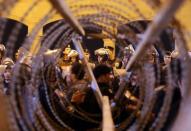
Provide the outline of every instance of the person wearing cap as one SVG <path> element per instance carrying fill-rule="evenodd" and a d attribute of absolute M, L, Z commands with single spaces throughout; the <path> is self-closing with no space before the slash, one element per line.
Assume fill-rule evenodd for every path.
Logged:
<path fill-rule="evenodd" d="M 4 89 L 4 93 L 7 95 L 11 94 L 10 93 L 10 85 L 12 74 L 13 73 L 12 70 L 13 69 L 11 65 L 7 65 L 3 74 L 3 79 Z"/>
<path fill-rule="evenodd" d="M 79 62 L 79 53 L 75 50 L 71 50 L 68 55 L 69 61 L 70 59 L 71 64 L 77 62 Z"/>
<path fill-rule="evenodd" d="M 58 64 L 61 68 L 63 65 L 63 67 L 71 65 L 70 60 L 68 56 L 68 54 L 71 52 L 72 48 L 71 50 L 70 45 L 69 45 L 65 48 L 64 49 L 61 55 L 61 58 L 59 58 L 58 63 Z"/>
<path fill-rule="evenodd" d="M 4 94 L 9 95 L 10 93 L 10 83 L 13 71 L 14 61 L 13 63 L 12 59 L 8 58 L 5 58 L 0 66 L 1 70 L 1 76 L 0 80 L 2 84 L 3 82 L 3 90 Z"/>
<path fill-rule="evenodd" d="M 111 68 L 108 66 L 104 64 L 100 64 L 96 66 L 93 71 L 94 75 L 96 79 L 101 92 L 103 96 L 105 95 L 109 97 L 110 100 L 113 99 L 114 95 L 112 91 L 112 81 L 114 77 L 112 72 L 112 68 Z"/>
<path fill-rule="evenodd" d="M 111 72 L 112 74 L 112 69 L 106 65 L 104 64 L 98 64 L 93 70 L 94 75 L 96 80 L 97 80 L 98 85 L 103 96 L 108 96 L 110 100 L 113 99 L 113 95 L 114 96 L 111 90 L 111 83 L 110 83 L 112 79 Z M 81 108 L 85 111 L 90 114 L 92 114 L 92 116 L 96 116 L 96 120 L 97 120 L 101 121 L 102 117 L 101 112 L 102 112 L 94 93 L 94 90 L 90 88 L 88 88 L 84 101 L 80 107 Z"/>
<path fill-rule="evenodd" d="M 62 70 L 62 77 L 64 78 L 68 75 L 70 75 L 71 71 L 70 73 L 70 69 L 71 69 L 73 64 L 77 62 L 79 62 L 79 55 L 77 51 L 76 50 L 68 49 L 70 48 L 66 49 L 65 48 L 65 52 L 66 54 L 64 54 L 64 58 L 62 62 L 64 62 L 62 64 L 58 64 L 59 66 Z M 67 54 L 67 56 L 65 55 Z"/>
<path fill-rule="evenodd" d="M 69 45 L 65 48 L 64 49 L 61 54 L 60 58 L 59 58 L 57 63 L 58 67 L 62 70 L 62 76 L 63 78 L 69 74 L 71 65 L 70 58 L 68 56 L 72 49 L 71 50 L 70 45 Z"/>
<path fill-rule="evenodd" d="M 71 51 L 72 50 L 69 44 L 64 50 L 63 53 L 64 57 L 63 55 L 64 59 L 65 60 L 69 60 L 68 55 Z"/>
<path fill-rule="evenodd" d="M 70 73 L 63 78 L 63 83 L 65 86 L 64 92 L 60 91 L 61 90 L 56 89 L 55 93 L 60 97 L 61 97 L 60 94 L 65 94 L 70 101 L 71 102 L 75 104 L 78 104 L 83 103 L 86 93 L 87 89 L 87 83 L 84 79 L 85 73 L 84 65 L 80 64 L 82 63 L 76 62 L 74 63 L 73 63 L 70 69 Z"/>
<path fill-rule="evenodd" d="M 129 60 L 133 54 L 135 52 L 133 47 L 131 46 L 133 45 L 128 45 L 130 46 L 125 47 L 123 51 L 122 65 L 122 68 L 125 68 Z"/>
<path fill-rule="evenodd" d="M 109 55 L 108 51 L 104 48 L 100 48 L 96 50 L 95 53 L 95 54 L 97 57 L 98 64 L 108 64 L 109 59 Z"/>

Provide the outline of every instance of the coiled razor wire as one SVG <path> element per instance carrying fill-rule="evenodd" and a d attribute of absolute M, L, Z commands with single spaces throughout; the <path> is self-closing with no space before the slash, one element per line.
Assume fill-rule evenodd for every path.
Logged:
<path fill-rule="evenodd" d="M 19 58 L 14 67 L 14 72 L 11 87 L 12 91 L 9 97 L 9 102 L 5 105 L 8 110 L 6 111 L 10 125 L 10 129 L 17 130 L 60 130 L 65 129 L 72 130 L 72 127 L 69 127 L 64 123 L 66 120 L 60 118 L 58 113 L 54 109 L 51 102 L 51 94 L 48 93 L 48 87 L 43 75 L 43 58 L 44 52 L 51 47 L 57 38 L 59 39 L 54 47 L 64 49 L 71 41 L 72 37 L 79 35 L 71 25 L 64 20 L 60 20 L 48 29 L 45 33 L 42 39 L 36 44 L 41 46 L 37 53 L 38 54 L 32 54 L 35 59 L 32 59 L 31 72 L 30 71 L 31 78 L 27 80 L 27 76 L 23 76 L 23 67 Z M 124 34 L 129 31 L 136 36 L 136 33 L 126 25 L 128 23 L 135 19 L 130 15 L 129 10 L 135 14 L 141 20 L 147 20 L 147 15 L 143 14 L 141 9 L 133 0 L 116 0 L 108 1 L 104 0 L 101 6 L 99 2 L 83 4 L 88 0 L 81 0 L 77 1 L 73 0 L 67 2 L 72 12 L 83 27 L 88 27 L 101 28 L 108 38 L 114 39 L 118 41 L 117 46 L 121 49 L 128 45 L 125 40 L 118 37 L 118 33 L 116 27 L 123 25 L 123 30 Z M 115 126 L 117 130 L 136 130 L 141 131 L 146 129 L 149 122 L 149 116 L 152 116 L 152 110 L 157 102 L 156 94 L 154 89 L 155 83 L 161 76 L 157 77 L 158 79 L 154 79 L 155 70 L 148 66 L 138 68 L 140 75 L 144 79 L 139 81 L 140 88 L 139 89 L 139 100 L 134 111 L 124 120 L 120 124 Z M 185 98 L 189 98 L 190 86 L 190 78 L 191 73 L 190 68 L 191 62 L 188 54 L 187 43 L 184 36 L 189 37 L 188 33 L 182 28 L 178 19 L 173 19 L 172 23 L 170 23 L 176 34 L 176 39 L 179 43 L 178 46 L 180 57 L 182 73 L 181 88 L 185 88 Z M 159 113 L 156 118 L 154 118 L 148 130 L 161 130 L 163 127 L 170 111 L 170 105 L 173 100 L 172 100 L 174 84 L 173 78 L 175 77 L 170 67 L 168 67 L 166 82 L 167 80 L 166 90 L 163 103 Z M 33 29 L 22 45 L 29 50 L 33 45 L 33 43 L 38 36 L 37 35 L 44 25 L 53 15 L 57 13 L 52 7 Z M 14 45 L 18 38 L 17 37 L 21 29 L 21 24 L 16 24 L 15 26 L 9 35 L 7 44 L 6 45 L 7 50 L 6 55 L 7 57 L 13 56 Z M 41 103 L 38 95 L 40 85 L 44 86 L 47 103 L 57 121 L 56 122 L 49 117 Z M 11 10 L 19 1 L 13 0 L 2 0 L 0 6 L 1 16 L 5 17 L 8 16 Z M 148 0 L 142 1 L 149 6 L 151 11 L 155 12 L 166 3 L 161 3 L 157 0 L 152 1 Z M 25 19 L 41 1 L 36 0 L 21 17 L 20 22 L 22 23 Z M 81 112 L 76 109 L 78 116 L 73 115 L 73 117 L 77 117 L 88 121 L 97 123 L 98 122 L 91 119 L 89 115 L 82 111 Z M 2 39 L 7 21 L 8 20 L 4 19 L 0 22 L 0 41 Z M 133 26 L 139 30 L 143 31 L 142 27 L 137 23 L 133 23 Z M 52 63 L 55 63 L 59 57 L 56 57 Z M 157 68 L 160 73 L 159 65 L 159 61 L 157 64 Z M 92 13 L 84 13 L 89 10 L 94 12 Z M 143 60 L 140 65 L 145 65 Z M 24 80 L 25 85 L 21 85 Z M 72 105 L 68 99 L 68 104 Z M 62 83 L 57 84 L 62 86 Z M 186 99 L 183 101 L 185 104 Z M 3 123 L 2 119 L 0 123 Z"/>

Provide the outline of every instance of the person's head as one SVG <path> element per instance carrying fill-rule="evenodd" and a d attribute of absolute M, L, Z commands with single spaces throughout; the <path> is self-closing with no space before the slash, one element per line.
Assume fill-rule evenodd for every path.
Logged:
<path fill-rule="evenodd" d="M 4 80 L 6 83 L 10 82 L 12 74 L 12 67 L 8 65 L 5 69 L 5 70 L 3 74 Z"/>
<path fill-rule="evenodd" d="M 171 60 L 171 51 L 170 53 L 169 51 L 165 53 L 164 58 L 164 63 L 166 64 L 170 64 Z"/>
<path fill-rule="evenodd" d="M 98 83 L 110 83 L 110 82 L 113 78 L 113 76 L 112 69 L 106 65 L 104 64 L 99 64 L 101 65 L 97 65 L 94 69 L 93 72 L 96 79 Z"/>
<path fill-rule="evenodd" d="M 25 55 L 29 54 L 29 52 L 26 48 L 22 47 L 20 47 L 17 51 L 15 55 L 16 60 L 20 59 L 21 58 Z"/>
<path fill-rule="evenodd" d="M 63 54 L 63 59 L 67 61 L 68 60 L 69 60 L 68 54 L 72 51 L 71 50 L 70 45 L 69 45 L 64 49 Z"/>
<path fill-rule="evenodd" d="M 67 78 L 67 83 L 71 84 L 79 80 L 83 80 L 83 79 L 85 75 L 85 71 L 84 67 L 81 63 L 77 62 L 76 62 L 72 64 L 70 71 L 70 73 Z"/>
<path fill-rule="evenodd" d="M 130 46 L 125 47 L 123 51 L 123 62 L 125 63 L 129 62 L 128 61 L 135 51 L 132 45 L 128 45 Z"/>
<path fill-rule="evenodd" d="M 69 44 L 64 50 L 63 53 L 65 54 L 69 54 L 71 50 L 71 48 Z"/>
<path fill-rule="evenodd" d="M 75 50 L 71 50 L 69 54 L 68 53 L 68 57 L 72 63 L 78 62 L 79 60 L 79 53 Z"/>
<path fill-rule="evenodd" d="M 104 63 L 109 60 L 109 56 L 108 52 L 105 48 L 101 48 L 95 51 L 95 55 L 97 56 L 98 63 L 102 64 L 103 63 Z"/>

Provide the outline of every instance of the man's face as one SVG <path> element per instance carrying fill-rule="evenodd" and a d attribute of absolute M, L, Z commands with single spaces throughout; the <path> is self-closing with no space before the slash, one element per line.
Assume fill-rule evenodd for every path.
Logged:
<path fill-rule="evenodd" d="M 6 82 L 9 82 L 11 78 L 12 72 L 11 74 L 11 69 L 9 68 L 7 68 L 4 73 L 3 75 Z"/>
<path fill-rule="evenodd" d="M 102 57 L 98 55 L 98 59 L 97 57 L 98 60 L 98 63 L 102 63 Z"/>
<path fill-rule="evenodd" d="M 65 61 L 69 60 L 69 58 L 67 54 L 65 54 L 64 53 L 63 58 Z"/>
<path fill-rule="evenodd" d="M 164 59 L 165 64 L 170 64 L 171 60 L 171 56 L 170 55 L 166 55 L 165 54 Z"/>
<path fill-rule="evenodd" d="M 66 48 L 65 48 L 64 52 L 65 54 L 69 54 L 71 50 L 72 49 L 68 47 Z"/>
<path fill-rule="evenodd" d="M 71 50 L 72 49 L 68 47 L 64 49 L 63 54 L 63 59 L 65 60 L 69 60 L 68 54 L 69 54 Z"/>
<path fill-rule="evenodd" d="M 110 85 L 112 81 L 114 78 L 114 76 L 112 72 L 105 74 L 101 76 L 101 80 L 100 81 L 104 83 L 108 83 Z"/>
<path fill-rule="evenodd" d="M 77 61 L 77 58 L 75 57 L 71 57 L 71 62 L 73 63 Z"/>

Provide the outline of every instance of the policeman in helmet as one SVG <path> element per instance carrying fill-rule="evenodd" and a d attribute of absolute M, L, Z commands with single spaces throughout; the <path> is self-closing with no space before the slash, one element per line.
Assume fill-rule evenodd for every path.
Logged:
<path fill-rule="evenodd" d="M 70 61 L 71 64 L 77 62 L 79 62 L 79 53 L 75 50 L 71 50 L 68 55 L 68 57 Z"/>
<path fill-rule="evenodd" d="M 109 59 L 109 55 L 108 51 L 104 48 L 100 48 L 95 51 L 95 55 L 97 56 L 97 60 L 99 64 L 107 64 L 107 63 Z"/>
<path fill-rule="evenodd" d="M 70 45 L 68 45 L 63 51 L 61 55 L 61 57 L 58 62 L 58 64 L 60 67 L 65 66 L 69 66 L 70 65 L 70 61 L 68 55 L 69 54 L 71 50 Z"/>
<path fill-rule="evenodd" d="M 125 47 L 123 51 L 123 55 L 122 64 L 122 68 L 126 68 L 125 67 L 128 62 L 130 58 L 133 54 L 135 51 L 132 45 L 128 45 L 130 46 Z"/>

